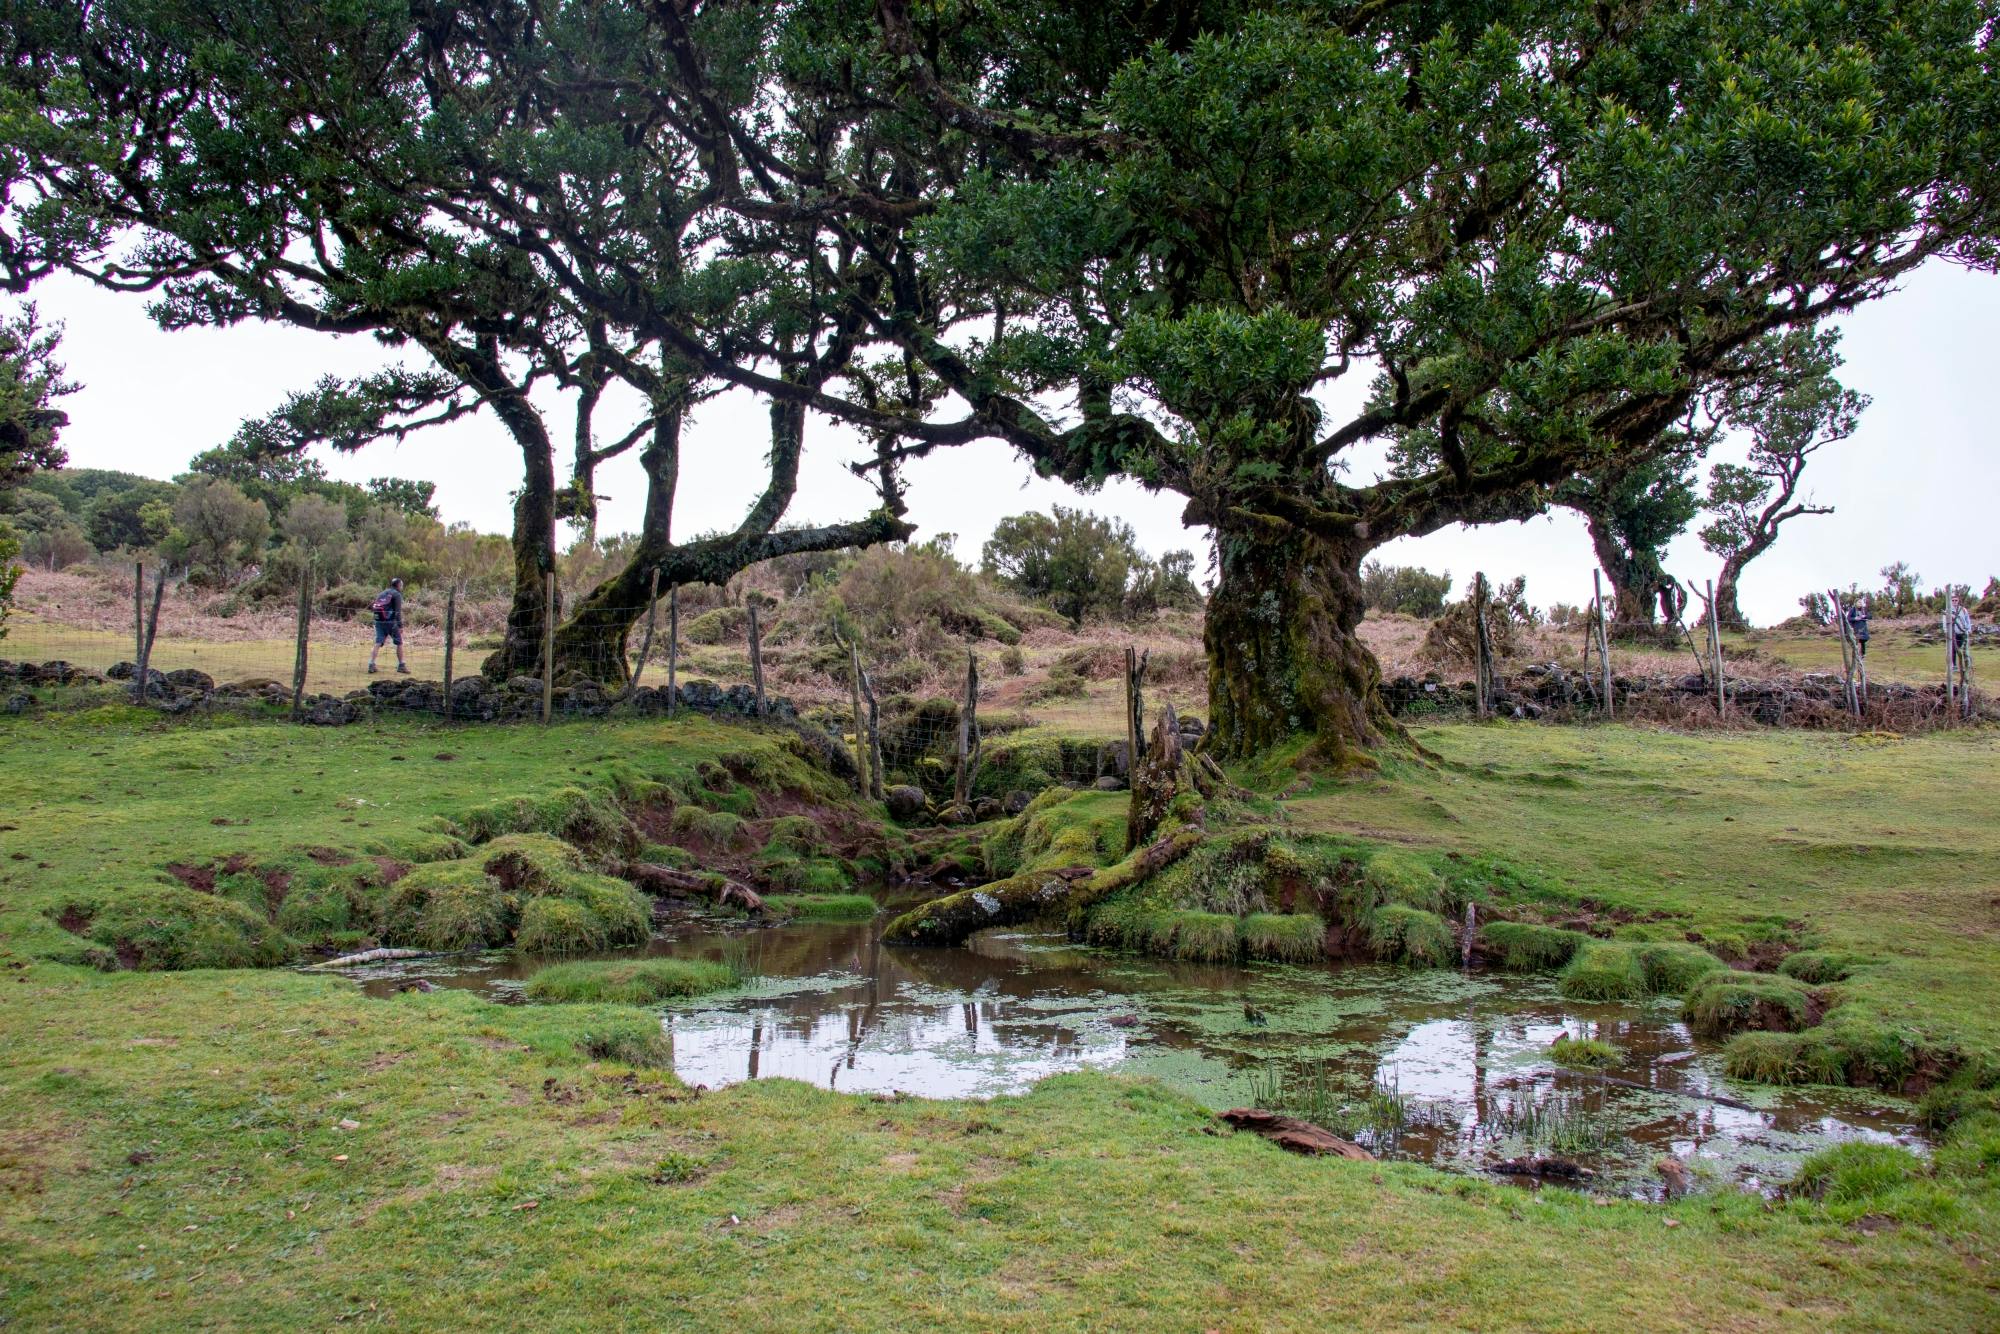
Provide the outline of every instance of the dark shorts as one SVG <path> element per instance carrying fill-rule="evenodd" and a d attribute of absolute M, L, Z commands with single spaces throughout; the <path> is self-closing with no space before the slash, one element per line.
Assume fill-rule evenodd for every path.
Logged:
<path fill-rule="evenodd" d="M 391 639 L 399 649 L 403 646 L 402 628 L 400 622 L 378 621 L 374 624 L 375 644 L 378 648 Z"/>

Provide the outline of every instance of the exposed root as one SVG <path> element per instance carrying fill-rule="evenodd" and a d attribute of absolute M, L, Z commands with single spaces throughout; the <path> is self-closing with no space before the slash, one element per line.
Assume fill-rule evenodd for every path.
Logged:
<path fill-rule="evenodd" d="M 755 891 L 742 883 L 714 873 L 679 870 L 654 863 L 630 862 L 623 866 L 623 877 L 642 890 L 655 895 L 689 896 L 708 899 L 723 907 L 738 907 L 755 914 L 764 914 L 767 910 L 763 898 Z"/>

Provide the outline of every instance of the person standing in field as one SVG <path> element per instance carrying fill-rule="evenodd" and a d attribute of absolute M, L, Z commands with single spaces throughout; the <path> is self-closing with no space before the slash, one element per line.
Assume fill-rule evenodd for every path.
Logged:
<path fill-rule="evenodd" d="M 408 674 L 409 670 L 404 659 L 403 632 L 403 580 L 399 577 L 391 580 L 389 585 L 371 604 L 374 621 L 374 646 L 367 665 L 367 673 L 374 674 L 378 671 L 377 658 L 384 643 L 392 638 L 395 646 L 398 673 Z"/>
<path fill-rule="evenodd" d="M 1949 639 L 1950 662 L 1959 665 L 1962 673 L 1971 646 L 1972 622 L 1968 609 L 1964 605 L 1955 591 L 1950 594 L 1949 603 L 1944 619 L 1946 632 Z"/>
<path fill-rule="evenodd" d="M 1862 594 L 1849 606 L 1845 614 L 1852 636 L 1858 647 L 1859 654 L 1865 658 L 1870 635 L 1869 622 L 1870 617 L 1869 600 L 1867 594 Z"/>

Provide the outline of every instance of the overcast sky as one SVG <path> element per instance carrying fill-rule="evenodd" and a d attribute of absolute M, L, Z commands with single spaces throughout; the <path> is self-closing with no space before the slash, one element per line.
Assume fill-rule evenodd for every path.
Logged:
<path fill-rule="evenodd" d="M 1806 491 L 1836 514 L 1793 521 L 1776 547 L 1749 568 L 1742 592 L 1745 613 L 1762 624 L 1784 618 L 1809 589 L 1873 581 L 1881 565 L 1906 560 L 1929 582 L 1985 583 L 2000 567 L 2000 454 L 1992 448 L 2000 325 L 2000 279 L 1933 263 L 1892 296 L 1846 320 L 1844 381 L 1874 399 L 1856 436 L 1822 451 L 1806 473 Z M 150 322 L 141 298 L 104 293 L 74 279 L 57 279 L 32 294 L 46 317 L 66 324 L 63 359 L 82 390 L 64 403 L 72 422 L 63 439 L 73 466 L 115 468 L 165 478 L 182 472 L 193 454 L 226 440 L 243 418 L 260 414 L 324 374 L 353 375 L 385 364 L 389 354 L 367 337 L 333 338 L 274 325 L 163 333 Z M 953 532 L 961 556 L 971 561 L 999 517 L 1058 504 L 1080 504 L 1130 521 L 1150 552 L 1189 546 L 1207 564 L 1205 535 L 1182 527 L 1180 498 L 1120 482 L 1086 497 L 1059 483 L 1036 480 L 1009 448 L 992 442 L 940 452 L 908 469 L 910 510 L 923 535 Z M 390 474 L 433 480 L 443 517 L 493 531 L 507 530 L 520 461 L 497 422 L 483 415 L 411 440 L 325 460 L 333 475 L 355 481 Z M 1560 511 L 1529 523 L 1447 531 L 1383 548 L 1383 559 L 1450 570 L 1461 586 L 1476 568 L 1497 579 L 1525 573 L 1532 602 L 1586 601 L 1594 559 L 1580 519 Z M 680 537 L 735 523 L 762 483 L 768 418 L 750 397 L 736 393 L 703 406 L 686 438 L 675 530 Z M 860 451 L 854 438 L 828 422 L 812 423 L 794 519 L 826 522 L 865 514 L 873 493 L 845 470 Z M 602 532 L 636 527 L 644 484 L 635 459 L 626 457 L 601 470 Z M 1669 569 L 1697 583 L 1714 575 L 1717 563 L 1690 532 L 1671 548 Z M 598 420 L 601 437 L 622 434 L 625 426 L 608 413 Z M 554 419 L 552 431 L 566 441 L 567 421 Z M 1740 443 L 1713 457 L 1740 457 Z"/>

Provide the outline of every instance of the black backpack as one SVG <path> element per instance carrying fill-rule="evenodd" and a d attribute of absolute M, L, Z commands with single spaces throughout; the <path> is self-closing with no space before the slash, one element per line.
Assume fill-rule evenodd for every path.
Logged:
<path fill-rule="evenodd" d="M 370 605 L 371 611 L 376 619 L 381 620 L 391 619 L 395 608 L 395 595 L 394 590 L 384 590 Z"/>

